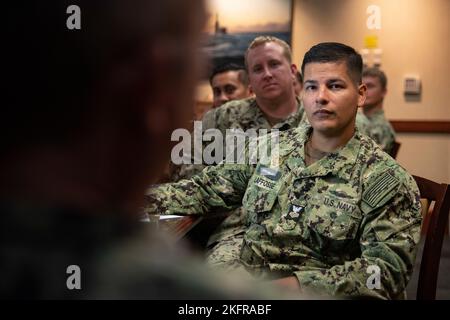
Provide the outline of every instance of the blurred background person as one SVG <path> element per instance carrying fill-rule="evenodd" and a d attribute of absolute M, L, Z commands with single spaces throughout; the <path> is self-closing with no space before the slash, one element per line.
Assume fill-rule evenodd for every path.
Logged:
<path fill-rule="evenodd" d="M 384 72 L 378 68 L 375 67 L 371 68 L 363 69 L 363 76 L 362 80 L 367 88 L 367 97 L 362 110 L 364 115 L 367 119 L 366 126 L 366 134 L 374 140 L 386 152 L 390 154 L 394 145 L 395 139 L 395 132 L 390 123 L 385 116 L 383 108 L 383 102 L 387 92 L 387 78 Z"/>
<path fill-rule="evenodd" d="M 7 82 L 2 110 L 0 173 L 0 270 L 2 277 L 0 284 L 0 298 L 217 298 L 245 296 L 246 288 L 235 289 L 231 281 L 212 276 L 198 265 L 186 257 L 184 251 L 171 248 L 164 239 L 145 228 L 138 220 L 145 188 L 158 177 L 171 147 L 170 138 L 173 129 L 186 126 L 193 110 L 185 107 L 187 102 L 192 101 L 199 72 L 198 46 L 206 15 L 203 1 L 166 0 L 162 1 L 137 0 L 132 3 L 119 0 L 101 1 L 77 0 L 81 28 L 69 29 L 69 19 L 76 19 L 76 9 L 68 10 L 73 1 L 51 0 L 47 1 L 8 2 L 5 12 L 2 62 Z"/>
<path fill-rule="evenodd" d="M 213 108 L 219 107 L 229 101 L 243 99 L 247 98 L 251 96 L 251 92 L 249 88 L 248 76 L 244 67 L 233 63 L 225 63 L 214 68 L 209 79 L 213 94 Z"/>

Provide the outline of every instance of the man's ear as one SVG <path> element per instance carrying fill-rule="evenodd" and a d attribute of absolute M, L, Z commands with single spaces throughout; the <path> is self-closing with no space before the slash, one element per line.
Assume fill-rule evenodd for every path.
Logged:
<path fill-rule="evenodd" d="M 292 75 L 293 75 L 295 81 L 296 74 L 298 70 L 297 66 L 295 65 L 297 64 L 291 64 L 291 67 L 290 67 Z"/>
<path fill-rule="evenodd" d="M 366 99 L 366 96 L 367 88 L 365 84 L 360 84 L 358 87 L 358 107 L 363 107 Z"/>

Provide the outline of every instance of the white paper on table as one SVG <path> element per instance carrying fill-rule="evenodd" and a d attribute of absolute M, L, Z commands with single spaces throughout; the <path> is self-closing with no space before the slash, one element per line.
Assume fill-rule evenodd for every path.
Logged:
<path fill-rule="evenodd" d="M 176 215 L 161 215 L 160 218 L 160 220 L 172 219 L 181 218 L 184 216 Z"/>

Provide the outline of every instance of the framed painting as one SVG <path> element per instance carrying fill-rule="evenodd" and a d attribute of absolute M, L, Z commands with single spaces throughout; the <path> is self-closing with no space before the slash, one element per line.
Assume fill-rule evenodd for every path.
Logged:
<path fill-rule="evenodd" d="M 248 46 L 255 37 L 262 35 L 268 35 L 277 37 L 291 44 L 292 21 L 292 0 L 207 0 L 209 17 L 206 29 L 206 35 L 203 49 L 208 57 L 210 58 L 211 68 L 226 63 L 235 63 L 240 65 L 244 65 L 244 55 Z"/>

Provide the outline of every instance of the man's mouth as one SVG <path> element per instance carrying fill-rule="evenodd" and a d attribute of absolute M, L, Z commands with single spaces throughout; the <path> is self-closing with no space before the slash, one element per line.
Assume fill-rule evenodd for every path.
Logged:
<path fill-rule="evenodd" d="M 331 111 L 326 109 L 320 109 L 316 111 L 315 110 L 314 114 L 332 114 L 335 113 Z"/>
<path fill-rule="evenodd" d="M 277 84 L 275 83 L 270 83 L 265 85 L 264 85 L 263 89 L 265 89 L 277 86 Z"/>
<path fill-rule="evenodd" d="M 333 113 L 335 112 L 330 111 L 326 109 L 319 109 L 313 113 L 313 115 L 320 118 L 324 118 L 329 117 L 335 114 Z"/>

